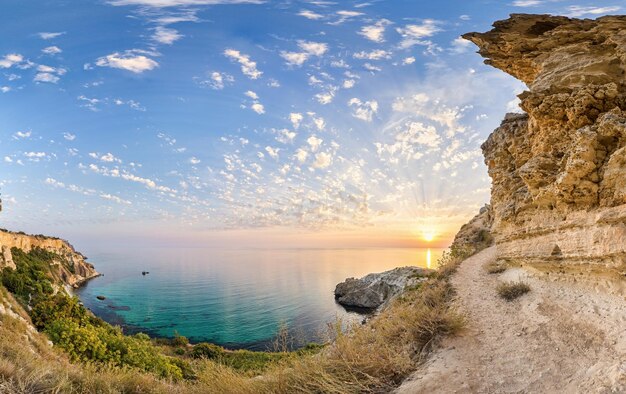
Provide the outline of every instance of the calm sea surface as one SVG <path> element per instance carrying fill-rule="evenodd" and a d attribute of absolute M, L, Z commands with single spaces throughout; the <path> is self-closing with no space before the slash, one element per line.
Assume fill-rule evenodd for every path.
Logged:
<path fill-rule="evenodd" d="M 106 253 L 90 255 L 90 260 L 104 276 L 90 281 L 76 292 L 84 304 L 100 317 L 111 323 L 121 325 L 127 333 L 144 332 L 156 337 L 171 337 L 176 332 L 189 338 L 193 342 L 206 341 L 232 348 L 267 349 L 282 322 L 290 331 L 303 342 L 319 340 L 327 325 L 338 317 L 346 321 L 362 319 L 357 313 L 347 311 L 335 302 L 333 292 L 335 285 L 348 277 L 360 277 L 370 273 L 410 265 L 435 268 L 443 249 L 304 249 L 282 250 L 225 250 L 190 248 L 182 249 L 153 248 L 112 254 Z M 97 300 L 98 294 L 107 297 L 104 301 Z M 148 275 L 142 275 L 142 271 L 149 271 Z"/>

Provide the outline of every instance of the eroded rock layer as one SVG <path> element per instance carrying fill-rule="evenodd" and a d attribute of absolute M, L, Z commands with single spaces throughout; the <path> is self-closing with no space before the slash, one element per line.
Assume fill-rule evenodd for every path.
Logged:
<path fill-rule="evenodd" d="M 95 269 L 93 265 L 86 262 L 86 258 L 72 247 L 67 241 L 57 238 L 48 237 L 40 235 L 31 235 L 0 230 L 0 270 L 6 267 L 12 269 L 16 268 L 11 251 L 12 248 L 17 248 L 22 250 L 27 253 L 34 248 L 40 248 L 57 254 L 59 258 L 55 263 L 58 269 L 55 272 L 61 282 L 74 287 L 89 279 L 100 275 Z"/>
<path fill-rule="evenodd" d="M 477 44 L 487 63 L 508 73 L 526 83 L 529 89 L 520 95 L 521 106 L 527 114 L 509 114 L 482 146 L 492 183 L 491 201 L 494 218 L 493 232 L 500 258 L 516 260 L 551 259 L 573 262 L 593 262 L 617 265 L 626 264 L 626 16 L 606 16 L 593 21 L 543 15 L 514 14 L 508 20 L 496 22 L 493 30 L 486 33 L 470 33 L 463 37 Z"/>

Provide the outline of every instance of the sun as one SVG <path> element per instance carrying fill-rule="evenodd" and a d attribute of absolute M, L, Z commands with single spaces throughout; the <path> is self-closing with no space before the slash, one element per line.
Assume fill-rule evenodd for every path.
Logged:
<path fill-rule="evenodd" d="M 422 239 L 426 242 L 432 242 L 435 238 L 436 234 L 432 231 L 423 231 L 422 234 Z"/>

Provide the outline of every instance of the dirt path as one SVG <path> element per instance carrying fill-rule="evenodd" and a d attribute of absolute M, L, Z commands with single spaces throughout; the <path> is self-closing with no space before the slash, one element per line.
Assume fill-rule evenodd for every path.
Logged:
<path fill-rule="evenodd" d="M 467 328 L 460 336 L 444 341 L 443 346 L 430 357 L 429 361 L 398 389 L 398 393 L 626 393 L 626 301 L 623 296 L 612 295 L 559 281 L 547 281 L 520 268 L 510 269 L 499 275 L 488 275 L 482 266 L 495 259 L 495 246 L 481 252 L 463 262 L 452 280 L 458 292 L 458 307 L 468 318 Z M 522 279 L 531 286 L 532 291 L 514 302 L 506 302 L 497 296 L 495 288 L 499 282 Z"/>

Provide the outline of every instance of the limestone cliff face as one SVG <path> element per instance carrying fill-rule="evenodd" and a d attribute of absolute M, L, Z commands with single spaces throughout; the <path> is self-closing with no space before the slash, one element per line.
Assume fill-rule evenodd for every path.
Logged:
<path fill-rule="evenodd" d="M 528 15 L 514 14 L 508 20 L 496 22 L 493 30 L 486 33 L 470 33 L 463 37 L 477 44 L 487 63 L 508 73 L 526 83 L 529 89 L 520 95 L 522 108 L 527 114 L 509 114 L 482 146 L 492 183 L 491 203 L 493 207 L 494 223 L 492 230 L 501 259 L 552 259 L 575 262 L 595 262 L 616 265 L 626 263 L 626 16 L 610 16 L 591 21 L 544 15 Z"/>
<path fill-rule="evenodd" d="M 68 285 L 75 287 L 89 279 L 100 275 L 91 264 L 86 262 L 86 258 L 75 250 L 67 241 L 57 238 L 47 237 L 39 235 L 30 235 L 0 230 L 0 269 L 7 267 L 16 269 L 10 249 L 14 247 L 22 250 L 27 253 L 34 248 L 41 248 L 56 253 L 59 257 L 59 261 L 55 262 L 58 268 L 57 273 L 59 280 Z"/>

